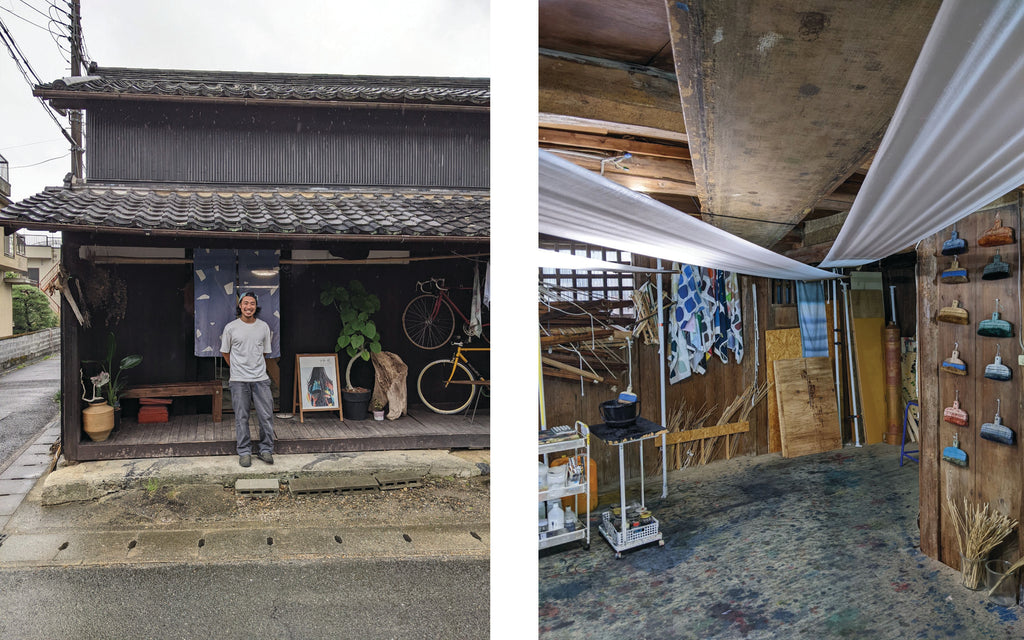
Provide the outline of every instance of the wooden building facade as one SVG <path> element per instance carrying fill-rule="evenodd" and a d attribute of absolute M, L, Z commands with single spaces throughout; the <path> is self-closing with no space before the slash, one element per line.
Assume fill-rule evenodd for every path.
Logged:
<path fill-rule="evenodd" d="M 337 76 L 99 68 L 93 65 L 86 76 L 38 86 L 35 93 L 56 107 L 86 110 L 88 178 L 71 178 L 0 212 L 0 226 L 63 232 L 62 387 L 62 438 L 68 460 L 233 454 L 233 416 L 214 422 L 212 397 L 174 397 L 170 423 L 135 423 L 136 400 L 123 402 L 121 424 L 107 442 L 90 442 L 81 428 L 83 376 L 91 361 L 104 359 L 109 333 L 115 336 L 118 360 L 126 354 L 141 354 L 143 364 L 122 374 L 129 385 L 227 380 L 219 353 L 195 356 L 194 256 L 205 250 L 256 251 L 273 255 L 279 279 L 280 358 L 270 366 L 279 412 L 292 413 L 295 354 L 333 352 L 341 322 L 335 309 L 319 302 L 324 287 L 358 280 L 382 300 L 375 318 L 385 351 L 396 353 L 408 367 L 409 414 L 390 422 L 340 421 L 337 411 L 277 422 L 279 453 L 490 446 L 486 399 L 473 417 L 435 415 L 417 403 L 416 375 L 427 362 L 449 355 L 447 348 L 423 351 L 405 337 L 400 316 L 422 280 L 444 277 L 459 308 L 468 313 L 475 274 L 483 282 L 489 253 L 489 83 L 486 79 Z M 353 383 L 373 386 L 373 366 L 362 362 L 353 369 Z"/>

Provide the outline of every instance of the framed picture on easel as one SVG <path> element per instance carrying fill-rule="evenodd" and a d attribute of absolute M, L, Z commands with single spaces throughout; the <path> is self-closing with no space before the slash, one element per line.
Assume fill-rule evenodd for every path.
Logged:
<path fill-rule="evenodd" d="M 339 419 L 343 419 L 341 407 L 338 363 L 336 354 L 296 354 L 293 412 L 298 413 L 303 423 L 303 412 L 326 411 L 338 411 Z"/>

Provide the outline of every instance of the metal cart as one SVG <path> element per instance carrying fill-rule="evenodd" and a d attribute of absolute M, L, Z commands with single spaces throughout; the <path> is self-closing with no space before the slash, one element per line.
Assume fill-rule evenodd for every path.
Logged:
<path fill-rule="evenodd" d="M 631 518 L 626 501 L 624 445 L 637 442 L 640 461 L 640 496 L 639 509 L 633 508 L 634 515 L 646 510 L 645 498 L 642 441 L 661 436 L 662 440 L 663 498 L 667 496 L 666 438 L 667 428 L 638 416 L 634 425 L 623 427 L 610 426 L 606 424 L 596 424 L 591 427 L 591 434 L 608 444 L 617 446 L 619 456 L 620 512 L 617 528 L 612 512 L 604 511 L 598 530 L 614 550 L 617 558 L 622 557 L 620 552 L 657 541 L 660 547 L 664 545 L 663 537 L 659 529 L 659 523 L 652 515 L 642 519 L 635 517 Z"/>
<path fill-rule="evenodd" d="M 585 495 L 585 514 L 576 513 L 577 518 L 571 526 L 555 532 L 545 531 L 539 532 L 539 549 L 545 549 L 577 540 L 585 540 L 585 548 L 590 549 L 590 482 L 589 461 L 590 457 L 589 438 L 589 428 L 582 422 L 578 420 L 572 430 L 571 439 L 548 442 L 541 441 L 537 448 L 547 464 L 549 454 L 567 452 L 573 457 L 584 456 L 580 482 L 563 487 L 538 492 L 538 498 L 540 502 L 578 495 Z M 542 437 L 551 432 L 543 431 Z"/>

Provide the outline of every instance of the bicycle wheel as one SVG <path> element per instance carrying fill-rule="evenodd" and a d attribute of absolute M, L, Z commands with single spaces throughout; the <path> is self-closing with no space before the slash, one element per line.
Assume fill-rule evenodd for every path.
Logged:
<path fill-rule="evenodd" d="M 412 299 L 405 308 L 402 317 L 403 330 L 408 339 L 417 346 L 426 350 L 436 349 L 448 342 L 453 334 L 455 325 L 453 312 L 446 302 L 439 301 L 437 295 L 423 294 Z"/>
<path fill-rule="evenodd" d="M 452 375 L 452 359 L 434 361 L 426 365 L 420 373 L 417 382 L 417 391 L 420 398 L 429 409 L 440 414 L 454 414 L 465 410 L 471 403 L 475 396 L 477 389 L 476 385 L 471 384 L 473 377 L 467 367 L 460 363 L 456 363 L 454 375 Z M 448 381 L 450 374 L 452 379 Z"/>

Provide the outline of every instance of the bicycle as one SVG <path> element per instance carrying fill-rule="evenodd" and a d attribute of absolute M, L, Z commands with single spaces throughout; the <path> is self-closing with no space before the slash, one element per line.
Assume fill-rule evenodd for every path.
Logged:
<path fill-rule="evenodd" d="M 438 360 L 428 363 L 421 371 L 417 380 L 417 392 L 420 398 L 427 407 L 436 413 L 443 414 L 455 414 L 467 409 L 477 396 L 478 390 L 483 397 L 488 395 L 490 381 L 478 371 L 463 353 L 470 352 L 490 351 L 490 347 L 467 348 L 459 341 L 453 343 L 456 347 L 456 351 L 451 358 Z"/>
<path fill-rule="evenodd" d="M 447 343 L 454 333 L 456 312 L 463 322 L 463 332 L 470 338 L 470 319 L 458 307 L 449 295 L 443 278 L 431 278 L 427 281 L 417 282 L 417 289 L 421 294 L 413 298 L 407 305 L 402 315 L 403 332 L 412 343 L 422 349 L 429 350 L 437 349 Z M 437 292 L 433 294 L 427 290 L 431 285 Z M 482 334 L 484 341 L 489 342 L 485 334 Z M 488 327 L 489 323 L 482 326 Z"/>

